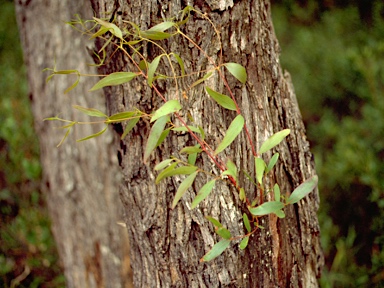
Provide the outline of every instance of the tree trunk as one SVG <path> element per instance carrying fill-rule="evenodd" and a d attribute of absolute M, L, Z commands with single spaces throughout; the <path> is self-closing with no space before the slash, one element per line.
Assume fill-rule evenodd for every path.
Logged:
<path fill-rule="evenodd" d="M 116 152 L 113 148 L 114 136 L 109 131 L 107 136 L 76 144 L 75 140 L 96 132 L 101 129 L 99 125 L 76 127 L 61 147 L 56 147 L 63 136 L 63 130 L 56 128 L 59 123 L 43 122 L 44 118 L 57 115 L 69 119 L 87 119 L 72 109 L 73 104 L 105 110 L 105 100 L 101 93 L 88 96 L 87 92 L 97 80 L 90 77 L 82 79 L 78 87 L 66 95 L 62 92 L 77 79 L 72 77 L 55 76 L 48 84 L 45 79 L 49 74 L 42 72 L 44 68 L 68 69 L 68 67 L 76 67 L 84 73 L 96 74 L 97 70 L 86 64 L 93 62 L 86 49 L 87 45 L 91 47 L 93 43 L 80 38 L 76 31 L 63 23 L 74 18 L 75 13 L 79 13 L 88 18 L 92 17 L 91 4 L 75 0 L 50 1 L 46 0 L 15 0 L 17 15 L 27 68 L 30 87 L 30 93 L 35 121 L 35 127 L 40 139 L 43 180 L 42 189 L 45 193 L 52 222 L 52 229 L 58 246 L 58 250 L 63 264 L 67 287 L 130 287 L 128 240 L 125 229 L 117 225 L 117 221 L 122 219 L 123 211 L 118 194 L 118 184 L 121 179 L 117 166 Z"/>
<path fill-rule="evenodd" d="M 214 216 L 235 235 L 243 235 L 242 214 L 248 210 L 239 199 L 237 189 L 224 181 L 217 181 L 214 191 L 195 209 L 190 209 L 191 202 L 207 179 L 200 174 L 193 185 L 175 208 L 171 210 L 171 204 L 182 177 L 175 177 L 155 185 L 156 173 L 153 166 L 173 155 L 180 157 L 179 151 L 182 147 L 196 144 L 189 135 L 177 136 L 171 133 L 146 164 L 142 161 L 150 124 L 142 120 L 127 137 L 120 142 L 119 158 L 124 180 L 121 186 L 121 194 L 127 217 L 126 221 L 131 247 L 130 253 L 135 287 L 316 287 L 323 263 L 318 222 L 316 214 L 319 204 L 318 189 L 297 204 L 286 206 L 284 219 L 279 219 L 273 214 L 263 217 L 260 223 L 265 229 L 259 229 L 251 239 L 248 247 L 242 252 L 234 242 L 221 256 L 210 262 L 199 263 L 199 259 L 220 239 L 204 216 Z M 229 74 L 228 81 L 242 112 L 252 140 L 258 148 L 272 134 L 286 128 L 291 129 L 291 134 L 273 151 L 281 153 L 279 162 L 267 182 L 280 184 L 281 192 L 288 195 L 296 187 L 315 173 L 308 142 L 289 74 L 283 73 L 279 64 L 279 47 L 272 25 L 269 0 L 239 1 L 179 1 L 136 0 L 132 1 L 90 0 L 97 17 L 114 20 L 119 27 L 129 26 L 125 20 L 138 24 L 143 31 L 165 20 L 177 16 L 187 3 L 206 13 L 220 31 L 223 49 L 223 63 L 234 62 L 244 65 L 248 74 L 247 85 L 241 85 Z M 167 80 L 155 83 L 168 99 L 175 99 L 177 92 L 187 91 L 185 97 L 179 97 L 182 107 L 193 117 L 195 125 L 201 125 L 207 133 L 206 141 L 215 148 L 237 113 L 221 108 L 207 96 L 202 85 L 188 91 L 184 90 L 199 77 L 180 80 L 178 91 Z M 136 79 L 126 84 L 104 89 L 110 114 L 138 108 L 149 113 L 161 106 L 162 101 L 143 79 Z M 238 166 L 240 184 L 245 188 L 248 198 L 266 202 L 273 200 L 273 193 L 266 193 L 261 200 L 256 188 L 247 179 L 242 171 L 255 176 L 254 159 L 245 134 L 241 133 L 224 153 L 223 159 L 230 158 Z M 220 46 L 209 22 L 194 13 L 182 30 L 216 61 L 220 61 Z M 177 37 L 162 42 L 169 52 L 177 52 L 183 59 L 187 72 L 204 71 L 212 67 L 202 53 L 183 38 Z M 102 74 L 120 71 L 138 71 L 123 54 L 115 51 L 116 47 L 111 44 L 107 53 L 107 64 L 99 68 Z M 140 52 L 151 61 L 161 53 L 150 44 L 142 46 Z M 218 77 L 212 77 L 209 81 L 210 88 L 225 94 L 223 81 Z M 212 163 L 205 155 L 198 159 L 199 166 L 206 170 L 215 173 Z M 163 61 L 159 72 L 166 74 L 170 69 Z M 104 43 L 97 39 L 96 50 L 100 49 Z M 265 156 L 266 163 L 271 157 L 270 153 Z M 119 133 L 125 127 L 116 126 Z"/>

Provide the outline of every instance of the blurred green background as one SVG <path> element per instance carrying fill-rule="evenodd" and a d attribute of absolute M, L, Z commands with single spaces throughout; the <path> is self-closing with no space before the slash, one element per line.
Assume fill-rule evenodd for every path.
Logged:
<path fill-rule="evenodd" d="M 300 106 L 320 178 L 321 209 L 319 214 L 326 264 L 321 281 L 321 287 L 384 287 L 384 208 L 384 1 L 304 0 L 274 0 L 272 4 L 272 14 L 276 32 L 282 49 L 281 65 L 291 73 Z M 33 130 L 33 123 L 28 96 L 26 78 L 12 1 L 0 0 L 0 162 L 0 207 L 1 211 L 0 242 L 0 287 L 17 286 L 17 280 L 22 280 L 19 287 L 64 287 L 65 283 L 52 236 L 43 195 L 39 189 L 41 178 L 37 138 Z"/>

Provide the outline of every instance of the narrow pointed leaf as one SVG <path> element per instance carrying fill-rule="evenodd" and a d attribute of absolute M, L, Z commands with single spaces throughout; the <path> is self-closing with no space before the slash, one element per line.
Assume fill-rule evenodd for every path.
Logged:
<path fill-rule="evenodd" d="M 125 128 L 124 132 L 121 137 L 121 139 L 124 139 L 127 134 L 131 131 L 138 122 L 140 119 L 138 116 L 137 118 L 133 118 L 130 120 L 128 122 Z"/>
<path fill-rule="evenodd" d="M 223 253 L 223 252 L 230 244 L 230 240 L 228 239 L 223 239 L 214 245 L 211 250 L 207 253 L 206 253 L 202 259 L 200 259 L 200 262 L 206 262 L 210 261 L 214 259 Z"/>
<path fill-rule="evenodd" d="M 220 236 L 225 239 L 229 239 L 231 238 L 231 234 L 229 230 L 228 229 L 224 227 L 221 227 L 215 230 L 215 232 Z"/>
<path fill-rule="evenodd" d="M 149 86 L 152 87 L 152 84 L 154 79 L 154 75 L 156 71 L 159 64 L 160 60 L 162 56 L 163 55 L 158 55 L 150 64 L 149 62 L 148 68 L 147 81 Z"/>
<path fill-rule="evenodd" d="M 162 179 L 176 175 L 188 175 L 193 173 L 198 170 L 196 166 L 183 166 L 175 168 L 176 165 L 171 164 L 167 169 L 166 169 L 161 172 L 156 179 L 155 183 L 158 184 Z M 176 164 L 178 163 L 173 163 Z"/>
<path fill-rule="evenodd" d="M 206 219 L 210 221 L 214 226 L 218 228 L 222 227 L 222 224 L 216 219 L 210 216 L 206 216 Z"/>
<path fill-rule="evenodd" d="M 95 17 L 93 17 L 96 22 L 102 26 L 108 29 L 112 34 L 118 38 L 123 39 L 122 32 L 115 24 L 99 19 Z"/>
<path fill-rule="evenodd" d="M 150 155 L 152 151 L 156 148 L 158 141 L 161 136 L 165 126 L 168 121 L 169 117 L 165 116 L 162 116 L 164 117 L 159 118 L 154 124 L 151 129 L 149 135 L 146 145 L 144 153 L 144 162 L 145 164 Z"/>
<path fill-rule="evenodd" d="M 127 112 L 122 112 L 114 114 L 109 117 L 108 116 L 108 121 L 112 122 L 116 122 L 120 121 L 129 120 L 129 119 L 138 115 L 138 112 L 136 111 L 125 111 Z"/>
<path fill-rule="evenodd" d="M 156 145 L 156 147 L 160 146 L 164 140 L 165 140 L 169 133 L 171 129 L 172 128 L 167 128 L 169 129 L 165 129 L 161 134 Z"/>
<path fill-rule="evenodd" d="M 191 153 L 193 154 L 189 154 L 188 157 L 188 164 L 193 165 L 195 165 L 198 153 Z"/>
<path fill-rule="evenodd" d="M 239 195 L 240 200 L 244 202 L 246 201 L 245 189 L 244 188 L 240 188 Z"/>
<path fill-rule="evenodd" d="M 69 134 L 71 130 L 70 128 L 68 129 L 67 130 L 64 136 L 56 147 L 58 147 L 62 145 L 62 144 L 65 140 Z"/>
<path fill-rule="evenodd" d="M 249 236 L 245 236 L 247 237 L 244 237 L 240 243 L 239 247 L 242 251 L 243 250 L 247 247 L 249 240 Z"/>
<path fill-rule="evenodd" d="M 201 83 L 210 78 L 213 74 L 212 72 L 208 72 L 208 73 L 204 75 L 204 76 L 193 83 L 190 87 L 191 88 L 192 88 L 197 85 Z"/>
<path fill-rule="evenodd" d="M 168 166 L 168 165 L 175 160 L 172 159 L 167 159 L 160 162 L 160 163 L 156 165 L 154 169 L 157 170 L 161 170 Z"/>
<path fill-rule="evenodd" d="M 312 191 L 314 190 L 318 183 L 318 176 L 314 175 L 298 186 L 292 193 L 289 197 L 287 201 L 287 204 L 292 204 L 296 203 L 302 199 L 308 194 Z"/>
<path fill-rule="evenodd" d="M 186 75 L 185 74 L 185 70 L 184 63 L 182 59 L 178 54 L 174 53 L 171 54 L 174 56 L 178 63 L 180 67 L 182 76 Z"/>
<path fill-rule="evenodd" d="M 266 152 L 271 149 L 277 145 L 290 133 L 290 129 L 285 129 L 283 130 L 278 132 L 274 134 L 263 143 L 260 149 L 259 153 L 261 154 Z"/>
<path fill-rule="evenodd" d="M 169 21 L 165 21 L 165 22 L 160 23 L 150 28 L 148 31 L 154 31 L 163 32 L 168 29 L 174 26 L 175 25 L 174 22 Z"/>
<path fill-rule="evenodd" d="M 266 173 L 270 172 L 273 168 L 277 162 L 277 161 L 279 157 L 279 153 L 275 153 L 270 160 L 268 164 L 268 166 L 266 170 Z"/>
<path fill-rule="evenodd" d="M 190 146 L 184 147 L 181 151 L 180 149 L 180 153 L 192 154 L 193 153 L 199 153 L 203 150 L 200 147 L 200 145 L 196 146 Z"/>
<path fill-rule="evenodd" d="M 171 165 L 166 168 L 161 172 L 160 172 L 155 181 L 156 185 L 157 184 L 162 180 L 167 177 L 173 175 L 171 174 L 173 170 L 174 170 L 178 163 L 172 163 Z"/>
<path fill-rule="evenodd" d="M 280 188 L 279 186 L 276 182 L 273 189 L 274 189 L 274 200 L 276 201 L 280 201 L 280 195 L 281 197 Z"/>
<path fill-rule="evenodd" d="M 281 202 L 277 201 L 269 201 L 271 202 L 266 202 L 261 205 L 254 208 L 249 208 L 250 213 L 255 216 L 259 216 L 266 215 L 271 213 L 275 213 L 276 211 L 281 210 L 284 206 L 285 205 Z"/>
<path fill-rule="evenodd" d="M 151 122 L 152 122 L 163 116 L 179 111 L 181 108 L 181 106 L 178 100 L 170 100 L 168 101 L 158 109 L 155 111 L 150 121 Z"/>
<path fill-rule="evenodd" d="M 179 186 L 173 201 L 172 205 L 172 209 L 175 208 L 175 207 L 181 198 L 185 193 L 187 190 L 193 183 L 197 175 L 198 171 L 196 171 L 187 177 Z"/>
<path fill-rule="evenodd" d="M 243 116 L 239 114 L 232 122 L 229 127 L 222 141 L 218 146 L 216 149 L 214 154 L 216 155 L 222 151 L 230 145 L 242 130 L 244 125 L 244 120 Z"/>
<path fill-rule="evenodd" d="M 76 140 L 77 142 L 81 142 L 95 137 L 99 136 L 104 133 L 107 129 L 108 126 L 107 125 L 104 129 L 94 134 L 88 136 L 81 139 Z"/>
<path fill-rule="evenodd" d="M 95 117 L 106 118 L 108 118 L 108 116 L 99 110 L 91 108 L 87 108 L 76 105 L 73 105 L 74 108 L 82 112 L 87 115 Z"/>
<path fill-rule="evenodd" d="M 111 86 L 120 85 L 124 83 L 126 83 L 130 81 L 137 76 L 137 74 L 132 72 L 116 72 L 110 74 L 99 81 L 90 89 L 90 91 L 94 91 L 107 86 Z"/>
<path fill-rule="evenodd" d="M 191 209 L 193 209 L 202 201 L 209 195 L 213 188 L 215 184 L 216 180 L 214 179 L 205 184 L 199 191 L 195 198 L 194 199 L 191 205 Z"/>
<path fill-rule="evenodd" d="M 149 30 L 145 31 L 140 31 L 140 36 L 143 38 L 151 40 L 163 40 L 168 38 L 172 36 L 172 34 L 164 32 L 158 31 L 154 31 Z"/>
<path fill-rule="evenodd" d="M 235 111 L 237 110 L 236 106 L 233 100 L 228 96 L 217 92 L 213 90 L 208 87 L 205 88 L 207 92 L 218 104 L 227 109 Z"/>
<path fill-rule="evenodd" d="M 241 65 L 237 63 L 226 63 L 224 65 L 231 74 L 242 83 L 245 84 L 247 77 L 246 69 Z"/>
<path fill-rule="evenodd" d="M 266 166 L 266 165 L 263 159 L 258 157 L 255 157 L 255 161 L 256 175 L 256 179 L 259 184 L 262 184 L 262 181 L 264 173 Z"/>
<path fill-rule="evenodd" d="M 243 222 L 248 233 L 252 232 L 251 231 L 251 228 L 249 219 L 246 213 L 243 213 Z"/>

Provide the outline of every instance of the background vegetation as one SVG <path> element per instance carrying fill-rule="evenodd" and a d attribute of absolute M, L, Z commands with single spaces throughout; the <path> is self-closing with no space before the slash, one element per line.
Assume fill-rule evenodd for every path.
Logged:
<path fill-rule="evenodd" d="M 326 257 L 326 265 L 321 282 L 322 287 L 384 287 L 384 220 L 384 96 L 384 5 L 383 1 L 301 0 L 273 1 L 273 20 L 282 49 L 281 62 L 283 67 L 291 73 L 315 159 L 320 180 L 321 206 L 320 217 L 323 246 Z M 34 131 L 27 90 L 26 77 L 14 14 L 13 1 L 0 0 L 0 160 L 0 287 L 10 287 L 22 279 L 20 287 L 61 287 L 65 285 L 50 229 L 43 196 L 39 188 L 41 177 L 37 139 Z"/>

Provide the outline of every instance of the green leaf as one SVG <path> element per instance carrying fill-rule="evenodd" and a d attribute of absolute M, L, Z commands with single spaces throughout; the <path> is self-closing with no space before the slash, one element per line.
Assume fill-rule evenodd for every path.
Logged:
<path fill-rule="evenodd" d="M 155 182 L 157 184 L 162 180 L 167 177 L 170 177 L 176 175 L 188 175 L 194 173 L 198 168 L 195 166 L 183 166 L 175 168 L 175 167 L 177 163 L 175 163 L 171 165 L 166 169 L 161 172 L 156 179 Z"/>
<path fill-rule="evenodd" d="M 224 227 L 221 227 L 215 230 L 215 232 L 220 236 L 225 239 L 229 239 L 231 238 L 231 234 L 229 230 L 228 229 Z"/>
<path fill-rule="evenodd" d="M 122 32 L 115 24 L 99 19 L 95 17 L 92 18 L 97 22 L 97 23 L 106 28 L 115 36 L 120 39 L 123 39 Z"/>
<path fill-rule="evenodd" d="M 131 131 L 138 122 L 141 119 L 138 117 L 136 118 L 132 118 L 132 119 L 128 121 L 123 134 L 122 133 L 121 139 L 124 139 L 127 134 Z"/>
<path fill-rule="evenodd" d="M 250 224 L 249 219 L 246 213 L 243 213 L 243 222 L 246 228 L 246 229 L 248 232 L 249 233 L 251 232 L 251 228 Z"/>
<path fill-rule="evenodd" d="M 273 188 L 274 190 L 274 197 L 275 199 L 273 200 L 277 201 L 280 201 L 280 195 L 281 197 L 280 188 L 279 186 L 276 182 Z"/>
<path fill-rule="evenodd" d="M 224 65 L 231 74 L 242 83 L 245 84 L 247 77 L 246 69 L 241 65 L 237 63 L 226 63 Z"/>
<path fill-rule="evenodd" d="M 96 137 L 99 136 L 104 133 L 107 129 L 108 126 L 107 125 L 104 129 L 96 133 L 83 138 L 75 141 L 80 142 Z"/>
<path fill-rule="evenodd" d="M 197 175 L 198 171 L 196 171 L 187 177 L 179 186 L 173 201 L 172 205 L 172 209 L 175 208 L 175 207 L 181 198 L 185 193 L 187 190 L 193 183 Z"/>
<path fill-rule="evenodd" d="M 160 23 L 150 28 L 148 31 L 152 31 L 163 32 L 168 29 L 174 26 L 175 24 L 175 23 L 170 21 L 166 21 L 161 23 Z"/>
<path fill-rule="evenodd" d="M 178 63 L 181 69 L 182 76 L 186 75 L 185 74 L 185 70 L 184 63 L 182 59 L 179 55 L 175 53 L 170 53 L 174 56 Z"/>
<path fill-rule="evenodd" d="M 214 259 L 223 253 L 223 252 L 230 244 L 230 240 L 228 239 L 223 239 L 214 245 L 210 251 L 204 255 L 202 259 L 200 259 L 200 262 L 206 262 L 210 261 Z"/>
<path fill-rule="evenodd" d="M 172 36 L 172 34 L 164 32 L 158 31 L 149 30 L 145 31 L 140 31 L 140 36 L 143 38 L 151 40 L 155 40 L 155 41 L 159 40 L 163 40 L 168 38 Z"/>
<path fill-rule="evenodd" d="M 156 144 L 156 147 L 160 146 L 163 141 L 165 140 L 169 133 L 171 129 L 172 128 L 167 128 L 169 129 L 165 129 L 161 134 Z"/>
<path fill-rule="evenodd" d="M 191 153 L 193 154 L 189 154 L 188 157 L 188 164 L 193 165 L 195 165 L 198 153 Z M 199 147 L 201 146 L 199 145 L 198 145 Z"/>
<path fill-rule="evenodd" d="M 308 194 L 312 191 L 314 190 L 318 183 L 318 176 L 314 175 L 298 186 L 292 193 L 289 197 L 287 201 L 287 204 L 292 204 L 296 203 L 302 199 Z"/>
<path fill-rule="evenodd" d="M 74 108 L 82 112 L 87 115 L 95 117 L 107 118 L 109 117 L 102 112 L 96 109 L 91 108 L 87 108 L 76 105 L 73 105 Z"/>
<path fill-rule="evenodd" d="M 269 201 L 271 202 L 266 202 L 259 206 L 254 208 L 249 208 L 250 213 L 255 216 L 259 216 L 266 215 L 271 213 L 275 213 L 276 211 L 281 210 L 284 206 L 285 205 L 281 202 L 277 201 Z"/>
<path fill-rule="evenodd" d="M 120 85 L 124 83 L 126 83 L 130 81 L 137 76 L 137 74 L 132 72 L 116 72 L 110 74 L 99 81 L 90 89 L 90 91 L 94 91 L 107 86 L 111 86 Z"/>
<path fill-rule="evenodd" d="M 133 117 L 138 116 L 138 111 L 125 111 L 127 112 L 122 112 L 114 114 L 109 117 L 107 122 L 118 122 L 128 120 Z"/>
<path fill-rule="evenodd" d="M 215 227 L 219 228 L 223 226 L 219 221 L 214 218 L 210 216 L 206 216 L 206 219 L 210 221 Z"/>
<path fill-rule="evenodd" d="M 245 202 L 246 198 L 245 192 L 244 188 L 240 188 L 239 195 L 240 200 L 244 202 Z"/>
<path fill-rule="evenodd" d="M 281 218 L 285 218 L 285 214 L 284 211 L 280 210 L 277 211 L 273 213 L 275 213 L 277 217 Z"/>
<path fill-rule="evenodd" d="M 263 159 L 258 157 L 255 157 L 255 161 L 256 175 L 256 179 L 257 181 L 261 186 L 264 173 L 266 166 L 266 165 Z"/>
<path fill-rule="evenodd" d="M 208 73 L 204 75 L 204 76 L 193 83 L 192 84 L 190 87 L 190 89 L 199 84 L 210 78 L 213 74 L 212 72 L 208 72 Z"/>
<path fill-rule="evenodd" d="M 269 173 L 273 168 L 277 162 L 277 161 L 279 157 L 279 153 L 275 153 L 270 160 L 268 164 L 268 166 L 266 170 L 266 173 Z"/>
<path fill-rule="evenodd" d="M 170 100 L 168 101 L 158 109 L 155 111 L 150 121 L 151 123 L 159 118 L 169 114 L 172 113 L 179 111 L 181 108 L 181 106 L 178 100 Z"/>
<path fill-rule="evenodd" d="M 244 120 L 243 116 L 239 114 L 232 122 L 229 127 L 221 143 L 219 144 L 214 153 L 216 155 L 222 151 L 230 145 L 242 130 L 244 125 Z"/>
<path fill-rule="evenodd" d="M 157 170 L 161 170 L 168 166 L 170 163 L 174 161 L 174 159 L 167 159 L 160 162 L 160 163 L 156 165 L 154 169 Z"/>
<path fill-rule="evenodd" d="M 208 87 L 205 88 L 207 92 L 218 104 L 227 109 L 235 111 L 237 110 L 236 106 L 234 102 L 230 97 L 223 94 L 217 92 L 213 90 Z"/>
<path fill-rule="evenodd" d="M 152 151 L 156 148 L 158 141 L 161 136 L 167 122 L 168 122 L 169 118 L 168 116 L 163 116 L 156 121 L 152 127 L 149 134 L 144 153 L 144 162 L 145 164 L 150 155 Z"/>
<path fill-rule="evenodd" d="M 154 75 L 156 71 L 159 64 L 160 60 L 162 56 L 163 55 L 159 55 L 150 63 L 149 63 L 148 67 L 148 71 L 147 78 L 148 84 L 151 88 L 154 79 Z"/>
<path fill-rule="evenodd" d="M 249 236 L 245 236 L 247 237 L 244 237 L 240 243 L 239 247 L 242 251 L 243 250 L 247 247 L 249 240 Z"/>
<path fill-rule="evenodd" d="M 229 171 L 231 171 L 231 172 L 235 179 L 237 178 L 237 168 L 235 164 L 229 159 L 228 159 L 226 163 L 226 166 Z"/>
<path fill-rule="evenodd" d="M 290 129 L 285 129 L 283 130 L 278 132 L 274 134 L 265 141 L 262 145 L 259 152 L 261 154 L 266 152 L 271 149 L 277 145 L 290 133 Z"/>
<path fill-rule="evenodd" d="M 191 209 L 193 209 L 202 201 L 209 195 L 213 188 L 215 184 L 216 180 L 214 179 L 205 184 L 199 191 L 195 198 L 194 199 L 191 205 Z"/>
<path fill-rule="evenodd" d="M 203 150 L 200 147 L 200 145 L 195 145 L 197 146 L 190 146 L 184 147 L 181 151 L 180 149 L 180 153 L 192 154 L 193 153 L 199 153 Z"/>
<path fill-rule="evenodd" d="M 62 145 L 62 144 L 65 140 L 69 134 L 71 130 L 70 128 L 68 129 L 67 130 L 64 136 L 56 147 L 58 147 Z"/>

